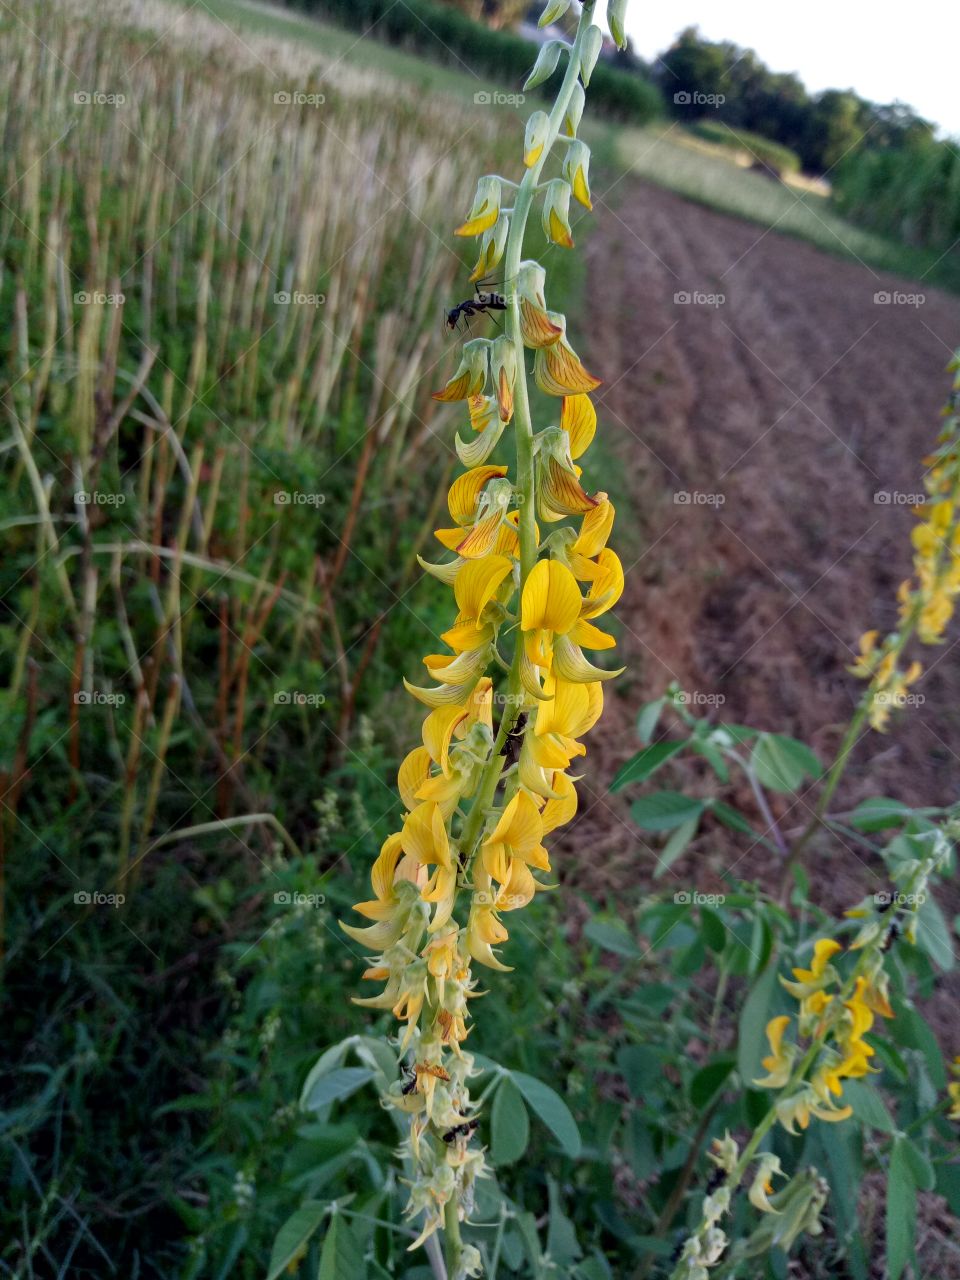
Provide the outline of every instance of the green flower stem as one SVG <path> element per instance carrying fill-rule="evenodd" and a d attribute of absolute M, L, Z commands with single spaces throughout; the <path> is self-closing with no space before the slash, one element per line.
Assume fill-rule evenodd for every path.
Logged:
<path fill-rule="evenodd" d="M 460 1231 L 459 1212 L 459 1206 L 456 1196 L 452 1196 L 445 1206 L 444 1211 L 444 1227 L 445 1261 L 447 1270 L 448 1280 L 454 1280 L 458 1273 L 463 1245 Z"/>

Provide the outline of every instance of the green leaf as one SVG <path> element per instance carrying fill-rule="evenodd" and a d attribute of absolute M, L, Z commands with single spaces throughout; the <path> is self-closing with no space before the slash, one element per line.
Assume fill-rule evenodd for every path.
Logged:
<path fill-rule="evenodd" d="M 292 1262 L 302 1256 L 309 1241 L 320 1225 L 329 1210 L 328 1202 L 316 1201 L 306 1201 L 286 1220 L 277 1233 L 270 1256 L 267 1280 L 277 1280 Z"/>
<path fill-rule="evenodd" d="M 772 790 L 780 792 L 793 792 L 799 789 L 806 777 L 817 778 L 821 772 L 821 765 L 815 754 L 802 742 L 780 734 L 762 733 L 757 739 L 751 755 L 752 767 L 762 785 Z"/>
<path fill-rule="evenodd" d="M 953 969 L 956 960 L 953 942 L 949 926 L 939 906 L 929 892 L 917 911 L 917 945 L 933 962 L 938 968 L 945 972 Z"/>
<path fill-rule="evenodd" d="M 735 1060 L 731 1055 L 709 1063 L 697 1072 L 690 1083 L 689 1094 L 692 1105 L 699 1110 L 704 1108 L 724 1085 L 735 1065 Z"/>
<path fill-rule="evenodd" d="M 521 1094 L 510 1076 L 504 1076 L 495 1093 L 491 1111 L 491 1154 L 495 1167 L 513 1163 L 522 1157 L 528 1146 L 530 1131 L 529 1116 Z"/>
<path fill-rule="evenodd" d="M 724 825 L 733 830 L 746 834 L 755 834 L 752 826 L 745 816 L 737 810 L 722 802 L 717 801 L 710 808 L 710 812 Z"/>
<path fill-rule="evenodd" d="M 686 745 L 684 741 L 660 741 L 645 748 L 624 764 L 614 777 L 610 787 L 610 792 L 616 792 L 631 783 L 644 781 L 676 754 Z"/>
<path fill-rule="evenodd" d="M 662 697 L 644 705 L 638 716 L 637 729 L 641 742 L 647 745 L 651 741 L 664 706 L 667 700 Z"/>
<path fill-rule="evenodd" d="M 352 1280 L 366 1280 L 366 1268 L 363 1256 L 346 1219 L 341 1215 L 335 1214 L 325 1237 L 316 1280 L 344 1280 L 348 1277 Z"/>
<path fill-rule="evenodd" d="M 628 1045 L 621 1047 L 616 1056 L 616 1063 L 626 1082 L 631 1095 L 636 1098 L 642 1098 L 645 1092 L 663 1078 L 663 1058 L 656 1050 L 644 1045 Z"/>
<path fill-rule="evenodd" d="M 634 802 L 631 807 L 631 815 L 639 827 L 650 831 L 671 831 L 694 818 L 699 818 L 706 806 L 703 801 L 676 792 L 662 791 L 642 798 Z"/>
<path fill-rule="evenodd" d="M 916 1188 L 904 1142 L 899 1140 L 894 1142 L 890 1158 L 887 1182 L 886 1241 L 887 1247 L 887 1280 L 899 1280 L 913 1254 L 916 1226 Z"/>
<path fill-rule="evenodd" d="M 905 1136 L 902 1140 L 903 1154 L 916 1187 L 922 1191 L 928 1192 L 933 1190 L 936 1184 L 936 1171 L 931 1161 L 924 1152 Z"/>
<path fill-rule="evenodd" d="M 768 1050 L 765 1029 L 770 1016 L 771 1003 L 778 986 L 778 960 L 775 952 L 768 965 L 755 982 L 743 1006 L 739 1023 L 737 1068 L 744 1086 L 749 1087 L 752 1080 L 761 1074 L 761 1060 Z"/>
<path fill-rule="evenodd" d="M 726 948 L 727 932 L 720 915 L 706 907 L 700 906 L 701 932 L 708 948 L 716 953 L 720 953 Z"/>
<path fill-rule="evenodd" d="M 863 1080 L 844 1080 L 842 1104 L 852 1106 L 856 1118 L 863 1124 L 891 1135 L 897 1131 L 886 1105 L 877 1090 Z"/>
<path fill-rule="evenodd" d="M 652 876 L 657 879 L 664 874 L 683 853 L 696 835 L 700 821 L 700 813 L 697 813 L 673 832 L 657 859 L 657 865 Z"/>
<path fill-rule="evenodd" d="M 547 1251 L 553 1261 L 561 1267 L 564 1272 L 568 1272 L 571 1265 L 582 1257 L 583 1251 L 577 1239 L 573 1222 L 564 1214 L 558 1186 L 553 1178 L 548 1178 L 549 1208 L 549 1220 L 547 1236 Z"/>
<path fill-rule="evenodd" d="M 639 954 L 635 941 L 622 923 L 602 920 L 591 920 L 584 927 L 583 932 L 585 937 L 605 951 L 625 957 L 634 958 Z"/>
<path fill-rule="evenodd" d="M 515 1071 L 510 1073 L 511 1078 L 527 1103 L 556 1138 L 567 1155 L 575 1159 L 581 1154 L 582 1141 L 577 1124 L 566 1103 L 553 1089 L 534 1077 Z"/>
<path fill-rule="evenodd" d="M 852 811 L 847 820 L 848 824 L 858 830 L 865 833 L 875 832 L 902 825 L 911 812 L 908 806 L 897 800 L 884 797 L 872 797 L 863 801 Z"/>
<path fill-rule="evenodd" d="M 308 1093 L 306 1086 L 301 1101 L 302 1109 L 316 1111 L 352 1095 L 374 1078 L 374 1071 L 364 1067 L 343 1067 L 315 1079 Z"/>

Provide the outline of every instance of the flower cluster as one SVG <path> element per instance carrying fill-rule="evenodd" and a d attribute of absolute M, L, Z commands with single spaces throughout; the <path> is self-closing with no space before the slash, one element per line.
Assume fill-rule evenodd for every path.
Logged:
<path fill-rule="evenodd" d="M 786 1177 L 775 1154 L 759 1148 L 777 1122 L 793 1134 L 808 1127 L 811 1117 L 835 1124 L 854 1114 L 850 1105 L 839 1106 L 845 1080 L 862 1078 L 875 1070 L 870 1063 L 876 1052 L 867 1037 L 878 1017 L 893 1017 L 885 959 L 899 938 L 914 942 L 930 879 L 949 864 L 958 824 L 951 820 L 945 826 L 909 836 L 904 845 L 908 852 L 889 853 L 893 891 L 868 898 L 845 914 L 857 929 L 846 951 L 856 960 L 845 977 L 835 965 L 845 947 L 834 938 L 817 939 L 808 968 L 794 967 L 791 979 L 780 978 L 784 988 L 798 1004 L 797 1012 L 771 1018 L 766 1029 L 770 1052 L 761 1062 L 767 1074 L 753 1082 L 756 1087 L 775 1090 L 777 1097 L 741 1152 L 729 1135 L 715 1142 L 710 1158 L 718 1168 L 707 1190 L 698 1227 L 679 1248 L 671 1280 L 708 1280 L 709 1271 L 727 1254 L 728 1240 L 719 1225 L 734 1192 L 757 1161 L 749 1192 L 750 1204 L 764 1215 L 759 1228 L 729 1251 L 729 1262 L 768 1253 L 774 1246 L 786 1251 L 801 1233 L 817 1235 L 828 1188 L 814 1168 L 798 1171 L 781 1189 L 774 1191 L 773 1178 Z M 960 1063 L 957 1059 L 957 1082 L 949 1086 L 950 1114 L 960 1120 Z"/>
<path fill-rule="evenodd" d="M 875 1050 L 865 1038 L 877 1015 L 893 1017 L 887 993 L 888 983 L 882 968 L 882 953 L 876 948 L 864 972 L 858 974 L 848 999 L 843 999 L 841 978 L 831 960 L 844 949 L 838 941 L 827 938 L 816 941 L 810 969 L 794 968 L 792 982 L 781 978 L 782 985 L 800 1003 L 795 1023 L 799 1038 L 814 1042 L 815 1052 L 812 1074 L 795 1082 L 795 1066 L 801 1052 L 798 1042 L 785 1043 L 785 1035 L 794 1020 L 789 1014 L 776 1017 L 766 1027 L 771 1054 L 762 1061 L 768 1075 L 753 1082 L 759 1087 L 786 1091 L 777 1103 L 777 1119 L 791 1134 L 808 1127 L 811 1115 L 826 1122 L 839 1122 L 853 1113 L 849 1106 L 838 1107 L 834 1100 L 842 1096 L 844 1079 L 861 1078 L 871 1071 L 870 1060 Z"/>
<path fill-rule="evenodd" d="M 914 574 L 899 585 L 899 628 L 881 640 L 875 629 L 861 636 L 859 655 L 850 672 L 870 682 L 866 697 L 869 721 L 874 730 L 885 731 L 892 710 L 907 704 L 910 689 L 923 673 L 921 663 L 913 662 L 905 670 L 901 664 L 904 648 L 914 632 L 922 643 L 929 645 L 940 643 L 954 612 L 955 600 L 960 591 L 960 412 L 960 357 L 949 366 L 957 375 L 936 450 L 924 463 L 929 468 L 924 482 L 929 499 L 914 511 L 920 521 L 913 531 Z"/>
<path fill-rule="evenodd" d="M 389 1099 L 412 1118 L 405 1152 L 414 1168 L 408 1213 L 425 1215 L 419 1245 L 440 1226 L 458 1239 L 457 1221 L 469 1214 L 475 1180 L 485 1172 L 482 1152 L 470 1145 L 478 1114 L 467 1089 L 473 1061 L 462 1045 L 470 1030 L 468 1003 L 478 992 L 472 965 L 507 971 L 496 951 L 509 937 L 504 920 L 552 885 L 545 839 L 577 813 L 578 799 L 571 765 L 586 752 L 582 740 L 602 713 L 604 681 L 619 673 L 596 665 L 586 654 L 612 649 L 615 639 L 596 623 L 618 600 L 625 584 L 621 562 L 608 544 L 616 514 L 606 492 L 588 490 L 580 462 L 597 432 L 597 414 L 589 395 L 600 383 L 586 370 L 567 337 L 566 317 L 547 306 L 545 268 L 521 253 L 526 218 L 539 197 L 544 234 L 554 245 L 572 247 L 571 198 L 590 209 L 589 150 L 577 137 L 584 96 L 602 41 L 587 3 L 573 43 L 550 41 L 527 83 L 541 83 L 565 55 L 568 68 L 552 112 L 534 112 L 524 133 L 522 182 L 484 175 L 458 235 L 479 240 L 474 282 L 503 265 L 505 293 L 479 295 L 505 313 L 504 334 L 465 342 L 457 368 L 435 399 L 464 405 L 465 436 L 455 441 L 463 470 L 446 495 L 450 522 L 434 534 L 448 558 L 420 564 L 452 593 L 452 624 L 441 636 L 443 651 L 424 656 L 425 682 L 404 681 L 408 692 L 426 708 L 420 741 L 399 766 L 398 787 L 405 812 L 400 829 L 386 839 L 371 872 L 374 897 L 355 906 L 369 925 L 341 927 L 372 954 L 364 978 L 383 984 L 379 994 L 357 1003 L 391 1012 L 403 1025 L 398 1045 L 410 1064 Z M 534 381 L 553 407 L 541 430 L 533 431 L 525 375 L 526 353 L 532 351 Z M 457 1244 L 448 1268 L 455 1277 L 476 1274 L 474 1252 Z M 557 142 L 565 148 L 558 176 L 542 180 L 542 169 Z M 497 457 L 505 435 L 515 443 L 515 467 Z M 609 17 L 622 30 L 623 0 L 614 0 Z"/>

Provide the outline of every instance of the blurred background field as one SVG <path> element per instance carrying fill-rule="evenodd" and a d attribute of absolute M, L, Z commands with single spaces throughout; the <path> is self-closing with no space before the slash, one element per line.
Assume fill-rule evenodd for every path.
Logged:
<path fill-rule="evenodd" d="M 4 992 L 2 1275 L 30 1277 L 262 1276 L 276 1227 L 305 1192 L 357 1186 L 390 1150 L 376 1119 L 325 1118 L 304 1139 L 293 1104 L 316 1050 L 359 1027 L 347 999 L 363 961 L 335 926 L 398 812 L 392 778 L 421 718 L 399 684 L 445 617 L 416 564 L 441 516 L 458 415 L 429 397 L 450 370 L 442 310 L 471 291 L 453 228 L 483 170 L 513 171 L 522 113 L 475 97 L 515 93 L 522 74 L 493 43 L 475 65 L 409 37 L 348 25 L 340 3 L 314 15 L 236 0 L 207 0 L 186 10 L 164 0 L 11 0 L 1 11 L 3 155 L 0 290 L 7 322 L 2 353 L 0 633 L 0 850 Z M 647 557 L 664 532 L 645 448 L 667 456 L 673 484 L 708 453 L 697 446 L 715 428 L 734 450 L 748 404 L 762 403 L 757 436 L 781 409 L 763 371 L 730 360 L 706 378 L 707 353 L 769 338 L 799 352 L 787 379 L 812 380 L 831 364 L 812 329 L 828 311 L 836 259 L 868 325 L 875 289 L 925 291 L 932 336 L 896 330 L 816 410 L 836 429 L 878 432 L 869 475 L 906 486 L 946 391 L 938 377 L 960 325 L 956 166 L 941 150 L 854 156 L 825 178 L 751 131 L 672 116 L 651 72 L 610 65 L 587 129 L 606 250 L 585 215 L 575 226 L 603 288 L 550 249 L 552 287 L 586 356 L 608 376 L 605 451 L 628 556 L 653 594 L 672 561 Z M 586 823 L 624 877 L 570 868 L 577 906 L 564 918 L 545 902 L 517 932 L 515 962 L 530 987 L 500 987 L 484 1000 L 487 1031 L 504 1061 L 536 1074 L 551 1060 L 575 1109 L 599 1118 L 588 1187 L 538 1128 L 510 1194 L 572 1198 L 596 1257 L 569 1259 L 570 1275 L 629 1274 L 655 1157 L 641 1124 L 644 1060 L 622 1052 L 664 1034 L 660 1007 L 637 1009 L 604 1039 L 612 992 L 647 963 L 582 932 L 581 903 L 603 908 L 621 895 L 640 846 L 603 794 L 639 700 L 665 675 L 638 642 Z M 725 289 L 722 272 L 760 242 L 748 329 L 697 312 L 671 337 L 676 289 Z M 703 672 L 639 594 L 622 621 L 696 679 Z M 723 629 L 714 564 L 698 563 L 689 621 L 693 637 Z M 789 313 L 803 279 L 820 279 L 812 327 L 775 333 L 766 321 Z M 760 716 L 781 655 L 741 675 L 740 696 Z M 856 607 L 866 610 L 903 527 L 886 525 Z M 790 709 L 803 729 L 806 650 L 790 651 Z M 950 708 L 930 728 L 944 742 L 943 778 L 960 745 L 960 726 Z M 828 339 L 842 349 L 859 336 L 859 316 L 835 313 Z M 813 503 L 831 460 L 820 456 L 796 502 Z M 882 471 L 884 434 L 898 432 L 895 474 Z M 882 365 L 889 412 L 871 419 Z M 769 508 L 738 533 L 769 536 Z M 554 1249 L 563 1253 L 566 1217 L 555 1208 Z M 690 1028 L 677 1024 L 667 1038 L 679 1055 Z M 735 425 L 702 407 L 724 399 Z M 667 1164 L 677 1174 L 685 1157 L 682 1137 Z M 398 1258 L 396 1275 L 423 1276 Z M 828 678 L 843 680 L 840 650 Z"/>

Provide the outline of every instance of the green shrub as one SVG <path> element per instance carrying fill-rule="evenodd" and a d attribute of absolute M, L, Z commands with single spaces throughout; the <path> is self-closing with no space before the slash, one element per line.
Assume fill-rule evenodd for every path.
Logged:
<path fill-rule="evenodd" d="M 404 45 L 427 57 L 460 67 L 468 84 L 471 76 L 496 75 L 498 80 L 520 83 L 533 66 L 537 46 L 516 33 L 486 28 L 457 10 L 423 0 L 406 0 L 402 5 L 386 0 L 287 0 L 300 8 L 318 13 L 391 44 Z M 658 89 L 642 77 L 601 63 L 595 70 L 589 86 L 593 108 L 607 116 L 643 124 L 662 115 L 662 99 Z M 549 95 L 556 86 L 548 82 L 541 91 Z"/>
<path fill-rule="evenodd" d="M 960 156 L 949 142 L 935 142 L 906 148 L 860 151 L 846 158 L 833 175 L 835 205 L 846 215 L 865 225 L 913 245 L 949 250 L 960 237 Z"/>
<path fill-rule="evenodd" d="M 799 173 L 802 167 L 800 157 L 791 149 L 755 133 L 740 129 L 734 129 L 723 123 L 699 122 L 691 127 L 691 132 L 708 142 L 751 155 L 760 165 L 771 170 L 781 177 L 788 173 Z"/>

